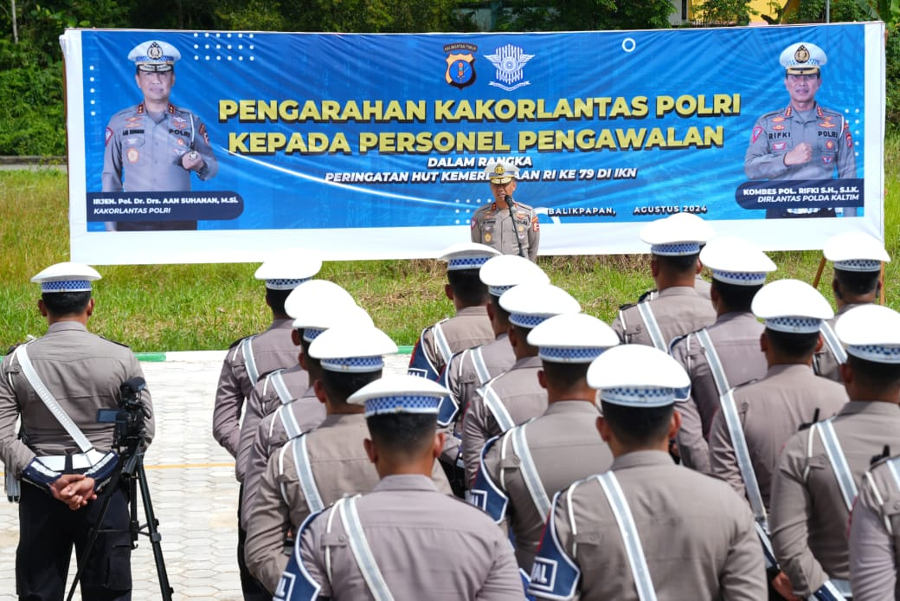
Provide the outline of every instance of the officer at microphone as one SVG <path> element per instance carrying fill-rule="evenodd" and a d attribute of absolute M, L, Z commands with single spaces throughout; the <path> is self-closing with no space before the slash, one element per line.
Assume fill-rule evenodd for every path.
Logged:
<path fill-rule="evenodd" d="M 540 236 L 538 218 L 533 208 L 513 200 L 513 195 L 517 187 L 518 168 L 505 161 L 490 162 L 486 169 L 494 202 L 483 206 L 476 211 L 471 221 L 471 241 L 496 248 L 500 253 L 519 255 L 535 262 L 537 256 Z"/>

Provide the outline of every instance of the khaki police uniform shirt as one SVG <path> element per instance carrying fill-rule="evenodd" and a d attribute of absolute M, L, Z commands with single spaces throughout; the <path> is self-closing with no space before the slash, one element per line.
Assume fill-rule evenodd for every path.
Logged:
<path fill-rule="evenodd" d="M 241 340 L 232 344 L 224 360 L 217 387 L 213 418 L 213 436 L 232 456 L 237 457 L 240 435 L 241 412 L 244 402 L 250 395 L 256 382 L 250 382 Z M 297 364 L 299 348 L 292 343 L 291 334 L 293 320 L 289 319 L 274 320 L 267 330 L 252 337 L 251 347 L 259 378 L 277 369 L 286 368 Z"/>
<path fill-rule="evenodd" d="M 284 403 L 272 383 L 271 376 L 273 372 L 265 376 L 261 376 L 247 399 L 244 415 L 240 429 L 238 450 L 236 458 L 236 474 L 239 481 L 244 482 L 251 449 L 259 426 L 264 417 L 270 414 Z M 297 398 L 309 388 L 309 379 L 308 374 L 298 363 L 280 372 L 286 388 L 290 395 L 291 399 Z M 299 352 L 299 346 L 293 348 Z M 324 419 L 324 407 L 321 412 Z"/>
<path fill-rule="evenodd" d="M 305 392 L 286 405 L 279 405 L 275 410 L 264 417 L 258 426 L 249 452 L 246 466 L 242 502 L 241 525 L 246 532 L 259 487 L 259 482 L 265 472 L 269 459 L 273 453 L 291 439 L 285 427 L 285 420 L 289 420 L 303 433 L 318 427 L 326 418 L 325 405 L 316 397 L 313 387 L 309 387 Z"/>
<path fill-rule="evenodd" d="M 770 521 L 771 539 L 776 557 L 792 583 L 795 594 L 804 597 L 817 590 L 830 578 L 845 579 L 849 578 L 849 562 L 847 532 L 849 515 L 832 468 L 819 436 L 814 437 L 811 456 L 807 450 L 811 429 L 806 429 L 792 436 L 783 450 L 772 488 Z M 900 409 L 897 405 L 883 402 L 850 401 L 835 417 L 833 426 L 858 488 L 873 456 L 883 453 L 884 444 L 900 450 Z"/>
<path fill-rule="evenodd" d="M 487 381 L 510 369 L 516 361 L 512 346 L 509 341 L 508 333 L 503 332 L 494 341 L 454 354 L 442 375 L 442 384 L 447 387 L 458 407 L 458 412 L 451 426 L 449 426 L 441 459 L 451 465 L 456 463 L 462 438 L 462 419 L 472 398 L 476 395 L 476 390 Z M 488 376 L 487 380 L 482 381 L 475 367 L 474 356 L 475 351 L 480 355 Z"/>
<path fill-rule="evenodd" d="M 890 598 L 895 599 L 900 598 L 900 588 L 897 573 L 900 562 L 900 485 L 895 474 L 900 472 L 896 456 L 874 465 L 864 477 L 852 514 L 849 538 L 850 560 L 850 578 L 855 601 L 877 601 Z"/>
<path fill-rule="evenodd" d="M 258 491 L 246 529 L 245 558 L 248 569 L 269 591 L 274 592 L 288 559 L 283 550 L 285 537 L 296 530 L 312 512 L 301 487 L 292 449 L 292 441 L 272 454 L 258 486 Z M 364 414 L 329 414 L 319 427 L 307 434 L 307 447 L 312 474 L 323 504 L 327 506 L 346 495 L 372 491 L 379 480 L 375 467 L 370 461 L 364 449 L 364 440 L 370 437 Z M 446 476 L 436 460 L 433 478 L 443 493 L 452 494 Z"/>
<path fill-rule="evenodd" d="M 431 480 L 418 475 L 390 475 L 381 480 L 373 491 L 356 500 L 359 519 L 377 565 L 394 600 L 426 599 L 441 600 L 522 601 L 523 587 L 508 540 L 483 512 L 438 491 Z M 340 519 L 333 519 L 328 533 L 329 509 L 311 521 L 303 531 L 299 547 L 303 565 L 313 580 L 322 586 L 320 597 L 354 601 L 373 598 L 347 543 L 347 536 Z M 325 547 L 330 548 L 331 579 L 325 569 Z"/>
<path fill-rule="evenodd" d="M 713 419 L 720 407 L 720 398 L 727 390 L 718 390 L 710 369 L 707 352 L 698 341 L 696 334 L 692 333 L 674 343 L 670 353 L 685 369 L 691 380 L 691 391 L 687 401 L 678 405 L 677 409 L 682 417 L 682 424 L 676 436 L 681 461 L 685 466 L 704 473 L 710 473 L 709 443 L 708 438 Z M 767 369 L 765 356 L 760 348 L 760 336 L 765 328 L 750 312 L 731 312 L 719 316 L 715 323 L 706 329 L 724 369 L 728 385 L 732 388 L 763 377 Z"/>
<path fill-rule="evenodd" d="M 675 338 L 713 324 L 716 319 L 716 314 L 709 300 L 698 295 L 694 287 L 679 287 L 666 288 L 653 300 L 644 301 L 651 309 L 659 327 L 668 351 L 668 346 Z M 611 326 L 624 344 L 636 344 L 653 345 L 650 336 L 641 316 L 637 304 L 621 309 Z"/>
<path fill-rule="evenodd" d="M 558 401 L 551 404 L 542 416 L 517 427 L 525 429 L 527 445 L 539 479 L 548 499 L 577 480 L 608 470 L 613 462 L 612 452 L 600 436 L 596 426 L 599 410 L 593 403 L 582 401 Z M 484 457 L 484 465 L 493 482 L 499 486 L 509 498 L 507 517 L 500 525 L 506 531 L 507 522 L 514 535 L 516 555 L 519 566 L 527 572 L 531 571 L 532 563 L 540 541 L 547 515 L 538 509 L 533 501 L 524 477 L 521 458 L 510 441 L 503 449 L 506 437 L 494 443 Z"/>
<path fill-rule="evenodd" d="M 454 353 L 493 341 L 495 338 L 486 307 L 487 306 L 466 307 L 458 310 L 455 316 L 444 320 L 435 325 L 425 329 L 417 342 L 410 363 L 411 367 L 416 360 L 415 353 L 424 353 L 437 376 L 441 373 L 445 367 L 446 363 Z M 438 344 L 435 329 L 439 325 L 450 349 L 450 355 L 445 357 Z"/>
<path fill-rule="evenodd" d="M 767 585 L 762 553 L 749 508 L 726 484 L 673 463 L 668 454 L 658 451 L 638 451 L 616 457 L 612 467 L 634 519 L 653 585 L 660 600 L 716 599 L 759 601 L 767 598 Z M 560 494 L 553 507 L 556 535 L 564 550 L 581 569 L 581 578 L 574 599 L 595 600 L 638 601 L 638 596 L 622 537 L 608 500 L 596 478 L 589 478 L 573 485 Z M 568 509 L 570 502 L 577 533 L 573 534 Z M 537 593 L 536 598 L 549 598 Z"/>
<path fill-rule="evenodd" d="M 117 409 L 120 397 L 120 384 L 131 378 L 144 376 L 137 359 L 128 347 L 105 339 L 89 332 L 84 325 L 76 321 L 59 321 L 49 326 L 45 335 L 28 345 L 27 352 L 35 371 L 56 401 L 98 451 L 103 452 L 110 450 L 114 437 L 114 424 L 97 424 L 97 409 Z M 10 352 L 0 364 L 0 454 L 6 470 L 18 478 L 34 457 L 81 453 L 80 449 L 42 401 L 25 377 L 18 362 Z M 144 421 L 147 442 L 151 441 L 156 429 L 149 386 L 140 396 L 149 414 Z M 16 434 L 16 421 L 21 416 L 21 439 Z"/>
<path fill-rule="evenodd" d="M 191 172 L 182 166 L 182 155 L 195 150 L 203 160 L 204 164 L 197 174 L 200 179 L 206 181 L 218 173 L 218 163 L 213 153 L 204 123 L 191 111 L 169 104 L 166 112 L 156 115 L 147 112 L 144 103 L 119 111 L 111 118 L 105 131 L 106 141 L 102 179 L 103 192 L 136 191 L 187 191 L 191 189 Z"/>
<path fill-rule="evenodd" d="M 770 494 L 773 476 L 778 466 L 778 460 L 786 442 L 797 432 L 801 425 L 812 423 L 818 410 L 818 420 L 824 420 L 838 413 L 849 400 L 843 386 L 816 376 L 808 365 L 791 365 L 773 365 L 762 380 L 736 389 L 733 394 L 737 410 L 764 505 L 768 509 L 770 505 Z M 745 483 L 737 463 L 734 445 L 723 414 L 720 410 L 714 418 L 709 441 L 712 475 L 727 481 L 740 496 L 746 497 Z"/>
<path fill-rule="evenodd" d="M 511 369 L 491 380 L 486 386 L 490 385 L 516 425 L 543 414 L 548 407 L 547 392 L 540 385 L 537 379 L 537 373 L 542 367 L 542 360 L 536 356 L 529 356 L 518 360 Z M 477 394 L 471 401 L 463 418 L 463 432 L 462 449 L 467 483 L 471 483 L 477 472 L 482 450 L 485 444 L 491 438 L 504 432 L 496 418 L 486 404 L 481 394 Z"/>
<path fill-rule="evenodd" d="M 824 108 L 817 104 L 815 108 L 808 111 L 798 112 L 791 105 L 784 109 L 768 113 L 758 119 L 752 131 L 750 144 L 745 155 L 745 173 L 749 179 L 797 180 L 802 179 L 832 179 L 836 169 L 838 178 L 853 178 L 857 176 L 853 142 L 849 124 L 841 113 Z M 808 163 L 787 167 L 784 163 L 784 156 L 802 142 L 810 143 L 813 150 L 812 158 Z"/>
<path fill-rule="evenodd" d="M 474 214 L 471 221 L 471 241 L 489 246 L 504 254 L 519 255 L 519 242 L 524 256 L 534 262 L 537 258 L 540 234 L 538 217 L 533 208 L 527 205 L 513 201 L 514 218 L 510 217 L 509 208 L 500 208 L 496 202 L 482 206 Z"/>

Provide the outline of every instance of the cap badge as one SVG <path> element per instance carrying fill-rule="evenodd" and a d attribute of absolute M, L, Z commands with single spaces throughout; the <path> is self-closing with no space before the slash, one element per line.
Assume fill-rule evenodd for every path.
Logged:
<path fill-rule="evenodd" d="M 159 60 L 163 55 L 163 51 L 161 47 L 154 41 L 149 47 L 147 51 L 147 55 L 150 59 L 155 60 Z"/>
<path fill-rule="evenodd" d="M 503 166 L 504 165 L 502 165 L 498 163 L 494 168 L 494 173 L 499 175 L 503 174 L 505 170 Z"/>
<path fill-rule="evenodd" d="M 808 62 L 810 57 L 810 53 L 804 45 L 800 45 L 797 49 L 794 54 L 794 58 L 797 63 L 804 63 Z"/>

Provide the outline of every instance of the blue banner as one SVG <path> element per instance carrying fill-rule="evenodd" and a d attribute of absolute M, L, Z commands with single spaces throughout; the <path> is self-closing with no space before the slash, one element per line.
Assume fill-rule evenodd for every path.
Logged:
<path fill-rule="evenodd" d="M 770 248 L 820 247 L 820 237 L 851 226 L 881 236 L 883 103 L 883 75 L 872 78 L 872 67 L 885 59 L 876 42 L 882 24 L 563 33 L 378 35 L 72 30 L 64 36 L 69 84 L 70 170 L 79 166 L 71 154 L 83 152 L 83 183 L 72 185 L 72 254 L 103 261 L 146 262 L 139 257 L 111 257 L 107 249 L 131 238 L 117 223 L 140 222 L 153 231 L 162 222 L 189 224 L 158 235 L 179 243 L 153 261 L 260 259 L 261 250 L 297 245 L 297 229 L 329 256 L 348 258 L 434 256 L 444 244 L 468 239 L 472 214 L 492 199 L 484 168 L 495 159 L 509 160 L 520 169 L 515 200 L 535 207 L 540 219 L 542 254 L 629 252 L 642 249 L 634 234 L 642 223 L 679 210 L 698 213 Z M 815 96 L 816 119 L 807 170 L 794 176 L 777 174 L 762 152 L 774 154 L 782 174 L 792 159 L 785 155 L 799 140 L 779 120 L 792 115 L 781 52 L 798 41 L 823 50 L 826 56 Z M 151 41 L 178 51 L 170 88 L 168 131 L 151 133 L 153 118 L 130 52 Z M 839 217 L 781 245 L 764 224 L 788 209 L 824 207 Z M 204 231 L 230 232 L 245 250 L 214 259 L 213 237 Z M 168 212 L 138 212 L 132 198 L 169 198 Z M 779 187 L 793 190 L 782 203 L 760 201 Z M 853 187 L 854 199 L 838 192 Z"/>

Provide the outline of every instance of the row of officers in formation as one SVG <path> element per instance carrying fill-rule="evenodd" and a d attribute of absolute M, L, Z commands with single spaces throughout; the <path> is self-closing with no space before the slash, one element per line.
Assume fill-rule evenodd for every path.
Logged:
<path fill-rule="evenodd" d="M 233 343 L 221 369 L 213 419 L 214 436 L 235 458 L 240 487 L 238 560 L 245 599 L 638 599 L 892 599 L 899 591 L 900 449 L 900 314 L 875 303 L 887 254 L 878 240 L 859 232 L 840 234 L 827 243 L 824 254 L 833 264 L 837 315 L 816 288 L 794 279 L 765 280 L 777 268 L 763 252 L 739 237 L 715 236 L 707 222 L 679 213 L 643 228 L 656 289 L 621 309 L 611 325 L 581 312 L 581 304 L 531 261 L 471 242 L 446 249 L 447 294 L 457 314 L 425 329 L 412 352 L 408 375 L 382 375 L 385 357 L 399 349 L 342 287 L 315 277 L 322 263 L 306 252 L 277 257 L 258 268 L 274 320 L 267 330 Z M 81 590 L 85 599 L 130 599 L 127 491 L 106 488 L 118 458 L 109 425 L 94 423 L 97 408 L 115 407 L 119 383 L 142 372 L 129 349 L 88 333 L 85 325 L 93 310 L 91 282 L 101 277 L 91 267 L 63 262 L 34 276 L 43 291 L 38 306 L 50 325 L 45 336 L 14 348 L 0 366 L 0 445 L 10 495 L 21 495 L 17 590 L 22 599 L 61 599 L 71 548 L 86 562 Z M 95 553 L 83 559 L 84 535 L 97 518 L 97 500 L 114 495 Z M 153 436 L 153 411 L 146 392 L 145 441 Z M 703 265 L 712 273 L 710 283 L 698 278 Z"/>

